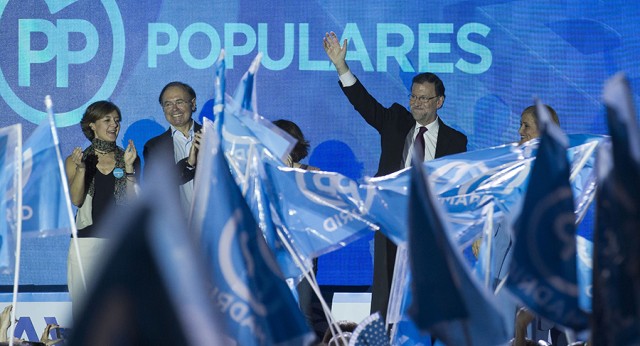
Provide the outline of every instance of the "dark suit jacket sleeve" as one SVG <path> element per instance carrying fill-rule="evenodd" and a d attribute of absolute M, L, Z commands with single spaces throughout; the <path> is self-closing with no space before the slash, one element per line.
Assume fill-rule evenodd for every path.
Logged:
<path fill-rule="evenodd" d="M 356 111 L 363 117 L 367 123 L 377 130 L 380 135 L 380 143 L 381 153 L 376 176 L 385 175 L 396 171 L 404 167 L 404 162 L 402 161 L 404 145 L 406 136 L 410 129 L 415 125 L 415 121 L 409 111 L 403 106 L 397 103 L 392 104 L 389 108 L 383 106 L 371 95 L 367 91 L 358 80 L 355 84 L 349 87 L 341 87 L 343 91 Z"/>
<path fill-rule="evenodd" d="M 193 179 L 194 179 L 195 175 L 196 168 L 194 167 L 189 167 L 187 160 L 189 158 L 183 158 L 183 159 L 177 162 L 176 165 L 176 171 L 179 172 L 178 180 L 180 184 L 183 184 Z"/>
<path fill-rule="evenodd" d="M 393 117 L 393 111 L 389 108 L 383 106 L 368 92 L 358 79 L 355 84 L 345 88 L 340 81 L 339 83 L 342 90 L 354 108 L 365 120 L 369 124 L 374 127 L 380 134 L 383 130 L 386 122 Z"/>
<path fill-rule="evenodd" d="M 169 165 L 175 165 L 175 171 L 177 182 L 181 185 L 193 179 L 195 175 L 195 168 L 189 168 L 187 162 L 187 157 L 174 164 L 174 158 L 173 141 L 169 131 L 162 134 L 149 140 L 145 145 L 143 150 L 143 154 L 145 161 L 143 173 L 143 178 L 146 179 L 153 170 L 157 164 L 158 160 L 164 160 Z M 197 131 L 202 127 L 197 125 L 194 130 Z"/>

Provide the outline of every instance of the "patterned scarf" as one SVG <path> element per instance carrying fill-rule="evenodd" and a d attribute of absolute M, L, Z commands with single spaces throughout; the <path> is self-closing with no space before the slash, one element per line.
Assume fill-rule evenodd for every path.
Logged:
<path fill-rule="evenodd" d="M 124 171 L 125 167 L 124 156 L 124 150 L 117 146 L 115 142 L 104 141 L 97 138 L 94 138 L 91 145 L 84 150 L 83 155 L 83 161 L 85 161 L 86 167 L 86 172 L 85 179 L 90 181 L 87 190 L 90 196 L 94 197 L 95 189 L 94 181 L 97 170 L 98 158 L 96 152 L 96 150 L 102 153 L 106 153 L 115 152 L 115 168 L 120 168 Z M 116 204 L 121 205 L 126 204 L 126 179 L 123 177 L 115 179 L 115 188 L 114 192 Z"/>

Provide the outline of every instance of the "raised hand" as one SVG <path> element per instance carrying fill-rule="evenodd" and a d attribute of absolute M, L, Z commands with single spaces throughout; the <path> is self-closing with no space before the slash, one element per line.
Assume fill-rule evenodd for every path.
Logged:
<path fill-rule="evenodd" d="M 341 47 L 340 43 L 334 31 L 329 33 L 326 33 L 323 39 L 323 46 L 325 51 L 327 55 L 335 66 L 337 71 L 339 75 L 346 73 L 349 69 L 345 59 L 347 51 L 347 40 L 345 39 Z"/>
<path fill-rule="evenodd" d="M 124 157 L 125 165 L 128 167 L 133 167 L 133 165 L 137 157 L 137 151 L 134 145 L 133 140 L 129 139 L 128 145 L 126 149 L 125 150 Z"/>
<path fill-rule="evenodd" d="M 82 158 L 83 158 L 83 153 L 82 148 L 78 147 L 75 147 L 70 157 L 71 157 L 71 161 L 75 164 L 77 168 L 86 168 L 85 163 Z"/>
<path fill-rule="evenodd" d="M 202 138 L 202 134 L 201 131 L 199 131 L 194 133 L 194 137 L 187 162 L 190 166 L 195 167 L 197 162 L 197 156 Z"/>

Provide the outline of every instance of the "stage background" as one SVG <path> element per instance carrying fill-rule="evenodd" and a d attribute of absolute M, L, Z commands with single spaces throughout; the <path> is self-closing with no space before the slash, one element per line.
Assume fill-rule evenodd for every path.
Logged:
<path fill-rule="evenodd" d="M 356 114 L 338 87 L 337 75 L 322 49 L 322 38 L 327 30 L 350 39 L 348 61 L 353 72 L 384 106 L 397 102 L 407 106 L 411 78 L 419 71 L 436 72 L 445 83 L 447 99 L 439 114 L 446 123 L 464 132 L 469 138 L 469 151 L 518 140 L 519 113 L 537 96 L 554 107 L 560 116 L 562 128 L 569 133 L 607 133 L 600 93 L 604 80 L 618 71 L 625 71 L 631 80 L 637 102 L 640 48 L 640 5 L 634 1 L 573 0 L 569 1 L 334 1 L 168 1 L 154 0 L 132 1 L 62 1 L 0 0 L 0 127 L 22 122 L 25 140 L 44 117 L 44 95 L 53 95 L 63 155 L 68 155 L 74 146 L 88 146 L 78 124 L 86 105 L 100 99 L 109 99 L 121 107 L 123 117 L 119 145 L 132 138 L 140 153 L 146 140 L 167 129 L 158 96 L 163 85 L 176 79 L 191 84 L 197 92 L 197 116 L 210 112 L 213 94 L 213 65 L 222 46 L 227 50 L 227 91 L 231 93 L 259 50 L 264 53 L 263 63 L 257 75 L 258 112 L 267 119 L 287 118 L 298 123 L 313 147 L 307 163 L 357 179 L 375 174 L 379 152 L 379 135 Z M 69 237 L 24 240 L 20 284 L 48 290 L 66 285 L 66 261 Z M 320 259 L 319 283 L 326 285 L 367 286 L 371 280 L 370 237 Z M 590 214 L 579 231 L 588 236 L 593 223 Z M 13 277 L 2 275 L 0 285 L 11 285 Z"/>

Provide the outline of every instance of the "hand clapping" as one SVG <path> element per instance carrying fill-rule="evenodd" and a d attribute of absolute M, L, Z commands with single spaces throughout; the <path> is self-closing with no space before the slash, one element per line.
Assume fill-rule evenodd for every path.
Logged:
<path fill-rule="evenodd" d="M 129 166 L 133 166 L 134 163 L 137 157 L 137 151 L 133 142 L 133 140 L 129 139 L 128 145 L 125 151 L 124 155 L 125 165 Z"/>
<path fill-rule="evenodd" d="M 82 169 L 86 167 L 84 162 L 83 159 L 83 153 L 82 148 L 78 147 L 75 147 L 71 155 L 71 159 L 74 164 L 77 166 L 75 167 Z"/>

